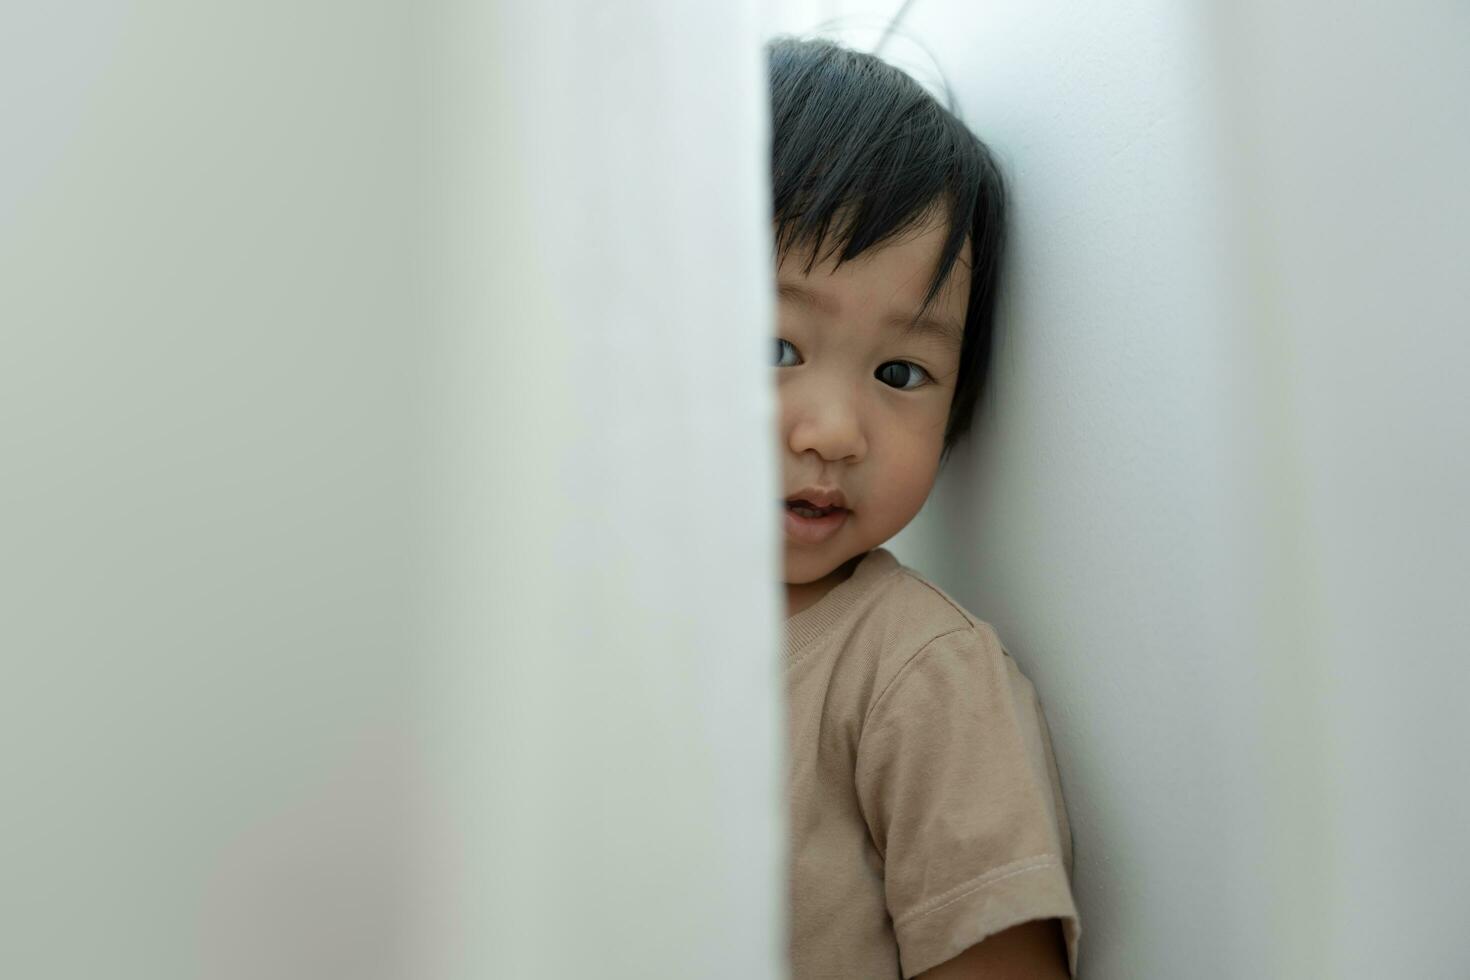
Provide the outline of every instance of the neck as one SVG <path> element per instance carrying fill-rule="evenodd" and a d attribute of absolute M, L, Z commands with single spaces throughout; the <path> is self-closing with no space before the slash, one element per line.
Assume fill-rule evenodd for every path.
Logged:
<path fill-rule="evenodd" d="M 839 566 L 823 578 L 807 583 L 786 583 L 787 617 L 793 616 L 814 605 L 833 589 L 849 578 L 864 555 L 858 555 Z"/>

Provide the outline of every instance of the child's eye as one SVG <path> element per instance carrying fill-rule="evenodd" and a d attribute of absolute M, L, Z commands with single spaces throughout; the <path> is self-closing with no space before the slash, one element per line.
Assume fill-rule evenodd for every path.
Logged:
<path fill-rule="evenodd" d="M 777 338 L 775 342 L 776 346 L 776 360 L 774 366 L 779 367 L 787 367 L 794 366 L 800 363 L 800 359 L 795 347 L 788 341 Z"/>
<path fill-rule="evenodd" d="M 904 390 L 912 390 L 932 380 L 925 370 L 907 361 L 890 361 L 880 366 L 875 373 L 876 378 L 889 386 Z"/>

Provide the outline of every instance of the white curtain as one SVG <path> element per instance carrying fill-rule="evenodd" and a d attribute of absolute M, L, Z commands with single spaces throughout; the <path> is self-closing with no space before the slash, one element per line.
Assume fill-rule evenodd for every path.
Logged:
<path fill-rule="evenodd" d="M 784 962 L 779 680 L 767 342 L 771 312 L 766 83 L 755 4 L 399 2 L 219 5 L 78 0 L 59 5 L 0 5 L 0 454 L 0 796 L 0 976 L 53 978 L 776 977 Z"/>

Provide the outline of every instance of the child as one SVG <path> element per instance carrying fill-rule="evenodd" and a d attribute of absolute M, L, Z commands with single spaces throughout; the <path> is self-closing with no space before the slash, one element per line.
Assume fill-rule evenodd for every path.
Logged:
<path fill-rule="evenodd" d="M 880 547 L 915 516 L 932 488 L 941 460 L 965 431 L 985 377 L 1002 235 L 1002 183 L 985 146 L 908 76 L 873 57 L 826 42 L 781 38 L 768 47 L 773 101 L 773 179 L 778 291 L 778 336 L 775 343 L 784 501 L 784 576 L 789 607 L 785 630 L 789 717 L 791 952 L 794 980 L 993 977 L 1064 978 L 1075 968 L 1079 924 L 1069 886 L 1070 838 L 1045 723 L 1034 693 L 991 629 Z"/>

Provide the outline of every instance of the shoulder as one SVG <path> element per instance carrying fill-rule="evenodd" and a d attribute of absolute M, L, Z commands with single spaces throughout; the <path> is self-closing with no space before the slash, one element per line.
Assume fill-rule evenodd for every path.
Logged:
<path fill-rule="evenodd" d="M 862 635 L 877 659 L 875 693 L 880 694 L 902 677 L 932 660 L 959 657 L 981 674 L 1004 682 L 1004 686 L 1029 689 L 1029 684 L 1010 659 L 995 629 L 918 572 L 900 564 L 882 582 L 864 616 Z"/>
<path fill-rule="evenodd" d="M 943 590 L 915 570 L 888 558 L 889 570 L 876 586 L 867 615 L 872 622 L 917 638 L 932 637 L 951 631 L 989 627 Z"/>

